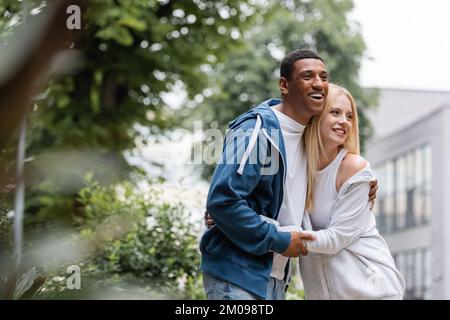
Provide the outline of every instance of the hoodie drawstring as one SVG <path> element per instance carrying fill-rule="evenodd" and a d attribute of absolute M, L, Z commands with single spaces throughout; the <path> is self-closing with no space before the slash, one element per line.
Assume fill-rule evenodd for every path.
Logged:
<path fill-rule="evenodd" d="M 241 161 L 238 169 L 237 172 L 239 175 L 242 175 L 245 165 L 250 155 L 250 154 L 254 147 L 256 143 L 257 139 L 261 126 L 262 122 L 260 117 L 261 116 L 257 115 L 256 123 L 251 137 L 248 145 L 244 153 L 243 157 Z"/>

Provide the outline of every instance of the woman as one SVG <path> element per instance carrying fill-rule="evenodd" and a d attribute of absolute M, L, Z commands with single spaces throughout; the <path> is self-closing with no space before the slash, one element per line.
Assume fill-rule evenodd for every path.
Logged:
<path fill-rule="evenodd" d="M 305 242 L 310 255 L 300 258 L 300 270 L 307 299 L 402 299 L 405 287 L 404 279 L 396 268 L 388 247 L 376 228 L 375 218 L 370 211 L 370 204 L 367 200 L 370 182 L 375 178 L 368 162 L 359 155 L 359 143 L 358 120 L 356 106 L 353 98 L 347 90 L 339 86 L 330 84 L 329 91 L 322 113 L 312 119 L 304 134 L 304 141 L 308 158 L 308 171 L 307 212 L 304 217 L 303 228 L 316 236 L 316 240 Z"/>

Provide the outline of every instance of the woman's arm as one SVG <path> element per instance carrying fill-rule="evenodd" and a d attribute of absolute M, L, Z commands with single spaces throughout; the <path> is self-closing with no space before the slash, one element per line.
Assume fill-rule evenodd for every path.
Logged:
<path fill-rule="evenodd" d="M 315 231 L 308 231 L 316 236 L 316 240 L 306 242 L 307 249 L 311 252 L 327 254 L 335 254 L 358 239 L 371 222 L 373 218 L 370 212 L 370 203 L 368 202 L 369 184 L 369 180 L 373 178 L 371 171 L 361 172 L 366 168 L 368 164 L 362 157 L 352 154 L 348 154 L 342 162 L 336 180 L 336 186 L 339 191 L 338 196 L 331 213 L 330 223 L 326 229 Z M 320 195 L 315 199 L 320 202 Z M 353 182 L 349 184 L 350 178 Z"/>
<path fill-rule="evenodd" d="M 370 210 L 370 204 L 367 200 L 368 196 L 369 187 L 368 183 L 359 183 L 351 186 L 349 190 L 342 197 L 338 198 L 332 212 L 333 217 L 328 228 L 316 231 L 304 231 L 316 235 L 316 240 L 312 241 L 305 241 L 307 250 L 311 252 L 327 254 L 335 254 L 352 243 L 361 236 L 362 233 L 366 228 L 372 217 Z"/>

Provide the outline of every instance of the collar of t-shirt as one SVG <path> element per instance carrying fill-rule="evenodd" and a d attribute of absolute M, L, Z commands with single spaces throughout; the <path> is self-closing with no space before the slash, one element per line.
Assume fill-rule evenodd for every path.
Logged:
<path fill-rule="evenodd" d="M 295 134 L 302 134 L 306 126 L 299 123 L 295 120 L 283 113 L 273 108 L 272 109 L 277 117 L 281 127 L 282 131 Z"/>

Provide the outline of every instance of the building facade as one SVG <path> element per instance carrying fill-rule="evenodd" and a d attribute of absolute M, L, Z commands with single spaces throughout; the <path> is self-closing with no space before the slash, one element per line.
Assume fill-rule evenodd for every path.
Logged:
<path fill-rule="evenodd" d="M 369 113 L 375 132 L 375 137 L 367 144 L 365 156 L 370 162 L 378 177 L 379 187 L 375 209 L 378 227 L 389 246 L 398 267 L 404 276 L 407 285 L 405 299 L 450 299 L 450 92 L 438 92 L 413 90 L 381 89 L 378 108 Z"/>

